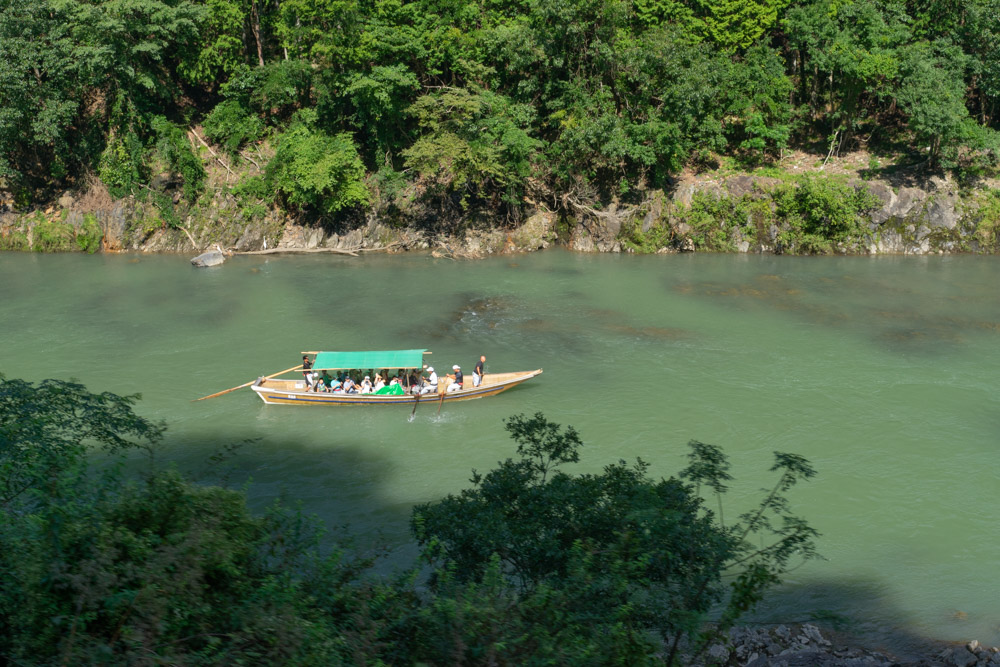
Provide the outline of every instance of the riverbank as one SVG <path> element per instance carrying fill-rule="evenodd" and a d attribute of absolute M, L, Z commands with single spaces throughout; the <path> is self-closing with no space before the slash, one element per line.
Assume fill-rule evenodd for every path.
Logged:
<path fill-rule="evenodd" d="M 45 208 L 28 212 L 11 212 L 11 201 L 0 204 L 0 250 L 55 252 L 196 252 L 217 248 L 234 253 L 275 249 L 300 250 L 327 248 L 353 252 L 428 250 L 446 257 L 467 258 L 534 251 L 558 245 L 580 252 L 668 253 L 697 251 L 786 254 L 895 254 L 994 253 L 1000 251 L 1000 201 L 990 180 L 966 185 L 941 174 L 929 174 L 917 168 L 886 164 L 863 152 L 829 161 L 804 153 L 791 153 L 773 167 L 751 171 L 728 168 L 682 173 L 667 190 L 647 190 L 634 203 L 615 202 L 603 207 L 581 203 L 568 196 L 549 203 L 526 202 L 520 222 L 495 221 L 480 213 L 454 214 L 442 224 L 427 225 L 427 208 L 414 196 L 410 209 L 389 211 L 377 206 L 344 218 L 307 220 L 278 209 L 247 201 L 230 186 L 227 173 L 214 173 L 204 195 L 190 206 L 178 196 L 114 199 L 96 178 L 79 192 L 67 192 Z M 161 195 L 170 195 L 170 179 L 164 176 Z"/>

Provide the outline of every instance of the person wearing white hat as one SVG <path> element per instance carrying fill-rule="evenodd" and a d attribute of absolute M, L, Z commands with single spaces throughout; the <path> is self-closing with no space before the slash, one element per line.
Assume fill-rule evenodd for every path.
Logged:
<path fill-rule="evenodd" d="M 438 382 L 438 377 L 432 366 L 428 366 L 425 371 L 429 373 L 427 382 L 422 388 L 420 393 L 424 394 L 437 392 Z"/>
<path fill-rule="evenodd" d="M 452 366 L 455 375 L 446 376 L 451 380 L 447 387 L 448 392 L 460 391 L 463 387 L 464 381 L 464 377 L 460 367 L 458 364 Z"/>

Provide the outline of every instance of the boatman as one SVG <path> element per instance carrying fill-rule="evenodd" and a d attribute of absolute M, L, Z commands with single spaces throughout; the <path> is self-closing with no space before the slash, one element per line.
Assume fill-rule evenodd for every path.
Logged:
<path fill-rule="evenodd" d="M 304 355 L 302 364 L 303 374 L 307 390 L 311 388 L 314 376 L 311 370 L 313 364 L 308 355 Z"/>
<path fill-rule="evenodd" d="M 451 382 L 448 384 L 447 389 L 448 392 L 458 391 L 463 389 L 464 381 L 464 377 L 459 365 L 453 365 L 454 376 L 449 375 L 447 377 L 451 378 Z"/>
<path fill-rule="evenodd" d="M 438 377 L 432 366 L 428 366 L 426 370 L 429 374 L 427 381 L 419 392 L 422 394 L 433 393 L 437 393 L 438 383 Z"/>
<path fill-rule="evenodd" d="M 486 357 L 483 355 L 481 355 L 479 360 L 476 364 L 474 368 L 473 375 L 473 382 L 475 387 L 479 387 L 483 379 L 484 373 L 484 365 Z"/>

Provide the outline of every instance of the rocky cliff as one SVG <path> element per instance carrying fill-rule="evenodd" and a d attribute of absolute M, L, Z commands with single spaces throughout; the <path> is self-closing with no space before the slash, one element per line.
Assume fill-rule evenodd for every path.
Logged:
<path fill-rule="evenodd" d="M 605 207 L 584 203 L 567 203 L 558 210 L 535 207 L 518 226 L 458 225 L 450 231 L 434 230 L 395 217 L 389 221 L 374 210 L 353 220 L 330 223 L 305 223 L 278 210 L 243 206 L 222 186 L 202 197 L 195 206 L 177 205 L 167 212 L 133 198 L 114 200 L 97 182 L 78 195 L 67 193 L 51 206 L 28 213 L 14 213 L 0 201 L 0 249 L 48 251 L 122 251 L 195 253 L 215 247 L 232 253 L 270 249 L 328 249 L 348 252 L 426 250 L 451 256 L 476 257 L 499 253 L 528 252 L 560 244 L 578 252 L 681 252 L 698 250 L 765 253 L 912 254 L 1000 251 L 1000 199 L 988 184 L 962 188 L 951 178 L 900 173 L 865 179 L 863 170 L 803 169 L 787 165 L 780 171 L 685 174 L 666 190 L 646 190 L 635 204 L 614 202 Z"/>

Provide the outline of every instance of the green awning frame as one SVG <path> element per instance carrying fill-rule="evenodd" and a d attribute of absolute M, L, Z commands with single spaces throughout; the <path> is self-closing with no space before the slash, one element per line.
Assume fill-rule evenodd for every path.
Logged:
<path fill-rule="evenodd" d="M 313 370 L 342 370 L 365 369 L 408 369 L 421 368 L 423 363 L 423 356 L 427 351 L 423 349 L 413 350 L 375 351 L 361 351 L 347 352 L 325 351 L 317 352 L 313 366 Z"/>

